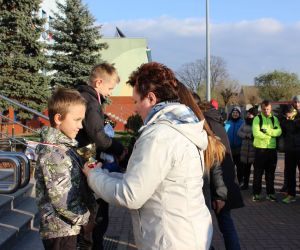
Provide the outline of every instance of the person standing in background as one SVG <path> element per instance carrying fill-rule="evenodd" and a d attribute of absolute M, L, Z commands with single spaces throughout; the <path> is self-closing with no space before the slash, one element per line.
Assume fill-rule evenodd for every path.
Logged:
<path fill-rule="evenodd" d="M 292 100 L 293 100 L 292 104 L 295 109 L 297 112 L 297 114 L 295 118 L 298 120 L 299 118 L 300 120 L 300 95 L 295 95 L 297 96 L 294 96 Z M 297 133 L 295 136 L 295 141 L 297 145 L 300 145 L 300 133 Z M 300 188 L 300 164 L 298 164 L 299 181 L 299 190 Z M 300 125 L 298 125 L 299 123 L 296 124 L 299 126 L 300 126 Z"/>
<path fill-rule="evenodd" d="M 218 110 L 209 103 L 202 102 L 199 96 L 195 93 L 192 94 L 194 98 L 199 107 L 204 113 L 205 118 L 209 126 L 215 135 L 219 137 L 226 149 L 225 156 L 220 166 L 222 170 L 223 180 L 227 189 L 227 196 L 225 201 L 225 205 L 219 212 L 214 208 L 215 213 L 218 223 L 219 228 L 223 236 L 226 250 L 241 250 L 240 245 L 239 238 L 231 213 L 232 209 L 242 208 L 244 205 L 243 199 L 240 190 L 236 177 L 236 171 L 234 163 L 232 158 L 230 146 L 229 142 L 228 137 L 224 128 L 223 118 Z M 211 189 L 212 194 L 217 193 L 223 189 L 218 190 L 219 183 L 212 183 Z M 212 196 L 213 199 L 216 198 Z"/>
<path fill-rule="evenodd" d="M 248 189 L 251 170 L 251 167 L 254 161 L 255 157 L 255 150 L 253 146 L 253 145 L 252 122 L 257 113 L 255 109 L 251 108 L 247 111 L 246 115 L 245 122 L 240 128 L 238 131 L 238 136 L 242 139 L 241 154 L 240 152 L 241 158 L 240 158 L 242 165 L 243 163 L 243 178 L 242 182 L 243 184 L 241 187 L 242 190 L 246 190 Z"/>
<path fill-rule="evenodd" d="M 285 174 L 287 189 L 286 191 L 287 193 L 286 197 L 281 202 L 288 204 L 296 201 L 296 170 L 300 163 L 300 145 L 296 145 L 297 135 L 299 136 L 300 130 L 299 126 L 300 120 L 297 116 L 297 112 L 292 105 L 286 105 L 284 111 L 284 119 L 281 120 L 282 134 L 284 140 L 285 166 L 284 172 Z"/>
<path fill-rule="evenodd" d="M 254 202 L 262 200 L 261 192 L 262 186 L 262 177 L 265 171 L 266 188 L 267 196 L 267 200 L 272 201 L 278 201 L 275 194 L 274 183 L 275 173 L 277 162 L 276 137 L 280 136 L 282 132 L 278 119 L 272 113 L 272 108 L 271 104 L 268 100 L 264 100 L 261 104 L 261 114 L 256 116 L 253 121 L 252 130 L 254 138 L 253 144 L 255 148 L 254 172 L 253 185 L 253 200 Z"/>
<path fill-rule="evenodd" d="M 243 124 L 244 122 L 241 116 L 241 111 L 240 107 L 236 106 L 231 110 L 228 120 L 225 123 L 225 129 L 229 139 L 232 156 L 236 167 L 237 178 L 240 186 L 241 184 L 242 186 L 243 174 L 243 164 L 241 163 L 240 156 L 241 147 L 242 141 L 240 137 L 237 135 L 238 131 Z"/>

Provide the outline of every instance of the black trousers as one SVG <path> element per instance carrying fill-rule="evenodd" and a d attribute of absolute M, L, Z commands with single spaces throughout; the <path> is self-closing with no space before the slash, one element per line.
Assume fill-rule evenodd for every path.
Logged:
<path fill-rule="evenodd" d="M 296 195 L 296 171 L 298 165 L 299 173 L 300 176 L 300 152 L 298 151 L 286 151 L 285 154 L 285 166 L 287 182 L 287 186 L 288 194 L 294 196 Z"/>
<path fill-rule="evenodd" d="M 243 165 L 241 161 L 240 160 L 240 154 L 236 154 L 232 155 L 234 163 L 236 167 L 237 178 L 240 185 L 241 184 L 243 183 L 243 174 L 244 176 L 243 169 Z"/>
<path fill-rule="evenodd" d="M 287 190 L 288 184 L 288 169 L 287 165 L 289 164 L 288 161 L 290 160 L 288 160 L 286 152 L 285 151 L 284 160 L 284 182 L 282 188 L 282 189 Z"/>
<path fill-rule="evenodd" d="M 243 179 L 244 185 L 248 187 L 249 183 L 250 176 L 251 172 L 251 169 L 252 163 L 243 163 Z"/>
<path fill-rule="evenodd" d="M 103 200 L 102 199 L 98 199 L 97 202 L 99 206 L 98 209 L 95 221 L 95 226 L 93 232 L 93 250 L 103 250 L 103 237 L 108 227 L 109 219 L 109 204 Z"/>
<path fill-rule="evenodd" d="M 275 192 L 274 185 L 275 171 L 277 163 L 277 153 L 276 149 L 264 149 L 256 148 L 255 154 L 254 169 L 253 190 L 253 194 L 256 195 L 261 193 L 262 185 L 262 177 L 265 172 L 266 190 L 267 194 L 274 194 Z"/>
<path fill-rule="evenodd" d="M 43 239 L 43 243 L 45 250 L 74 250 L 76 249 L 77 241 L 77 235 L 73 236 L 70 236 L 62 237 L 47 239 Z"/>

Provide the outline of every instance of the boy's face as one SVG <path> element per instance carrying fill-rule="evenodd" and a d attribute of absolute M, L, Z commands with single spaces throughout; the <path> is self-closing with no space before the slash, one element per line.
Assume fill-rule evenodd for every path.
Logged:
<path fill-rule="evenodd" d="M 294 113 L 292 112 L 288 112 L 284 115 L 286 115 L 286 119 L 288 120 L 292 120 L 293 118 Z"/>
<path fill-rule="evenodd" d="M 62 132 L 68 137 L 74 140 L 76 136 L 79 131 L 82 127 L 82 122 L 85 116 L 85 112 L 86 108 L 84 105 L 80 104 L 76 104 L 69 107 L 68 112 L 64 118 L 65 119 L 62 119 L 60 114 L 56 114 L 55 117 L 56 128 L 58 129 Z"/>
<path fill-rule="evenodd" d="M 95 83 L 95 87 L 96 91 L 100 94 L 105 98 L 111 96 L 113 90 L 117 84 L 118 83 L 118 79 L 117 75 L 113 74 L 115 75 L 109 76 L 111 75 L 105 75 L 105 77 L 100 78 L 100 77 L 96 79 Z"/>
<path fill-rule="evenodd" d="M 232 114 L 232 118 L 236 119 L 240 117 L 240 113 L 237 111 L 233 111 Z"/>
<path fill-rule="evenodd" d="M 296 110 L 300 110 L 300 102 L 298 101 L 293 101 L 293 105 Z"/>

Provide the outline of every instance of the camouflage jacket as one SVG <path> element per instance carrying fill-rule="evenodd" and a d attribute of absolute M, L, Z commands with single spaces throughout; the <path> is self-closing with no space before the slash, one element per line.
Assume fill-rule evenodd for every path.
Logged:
<path fill-rule="evenodd" d="M 41 133 L 41 142 L 36 149 L 38 156 L 35 173 L 36 185 L 36 196 L 41 218 L 40 225 L 40 233 L 42 238 L 45 239 L 75 235 L 79 234 L 81 226 L 87 224 L 90 214 L 89 209 L 93 209 L 96 203 L 91 191 L 88 187 L 85 177 L 81 171 L 81 162 L 73 147 L 77 146 L 77 142 L 67 137 L 57 129 L 50 127 L 43 127 Z"/>

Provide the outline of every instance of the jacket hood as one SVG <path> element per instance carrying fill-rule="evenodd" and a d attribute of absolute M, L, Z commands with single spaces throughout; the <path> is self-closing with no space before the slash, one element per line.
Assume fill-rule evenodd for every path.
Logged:
<path fill-rule="evenodd" d="M 77 85 L 77 89 L 80 93 L 84 92 L 88 93 L 93 96 L 97 97 L 97 94 L 94 88 L 89 85 L 79 85 L 78 87 Z"/>
<path fill-rule="evenodd" d="M 78 87 L 77 85 L 77 90 L 81 93 L 86 93 L 98 99 L 98 96 L 96 91 L 92 86 L 88 85 L 79 85 Z M 103 103 L 107 100 L 100 94 L 101 99 L 101 103 Z"/>
<path fill-rule="evenodd" d="M 208 142 L 207 137 L 207 132 L 203 129 L 204 121 L 199 121 L 195 114 L 191 110 L 191 109 L 184 105 L 179 103 L 160 103 L 155 105 L 150 113 L 152 112 L 152 116 L 146 121 L 146 124 L 139 130 L 142 131 L 146 127 L 153 124 L 165 124 L 170 126 L 176 130 L 187 138 L 193 143 L 201 150 L 206 150 Z"/>
<path fill-rule="evenodd" d="M 46 127 L 46 126 L 42 128 L 40 132 L 41 141 L 42 143 L 37 145 L 36 149 L 36 153 L 39 153 L 45 146 L 50 145 L 55 145 L 62 146 L 63 148 L 64 145 L 68 147 L 73 147 L 77 146 L 77 142 L 75 139 L 71 139 L 64 134 L 59 130 L 52 127 Z"/>
<path fill-rule="evenodd" d="M 222 124 L 224 123 L 224 121 L 219 111 L 213 108 L 210 108 L 212 109 L 208 109 L 205 113 L 204 111 L 204 115 L 207 120 L 211 120 L 219 123 Z"/>

